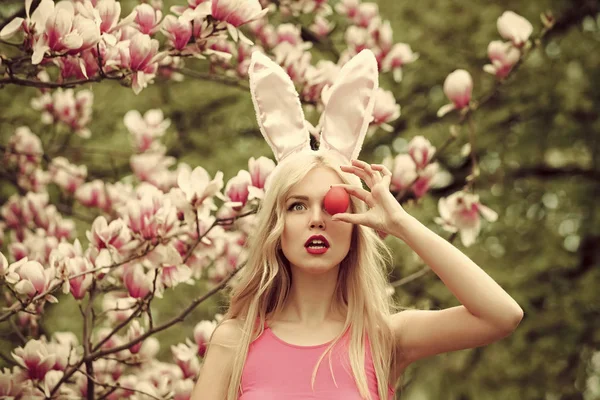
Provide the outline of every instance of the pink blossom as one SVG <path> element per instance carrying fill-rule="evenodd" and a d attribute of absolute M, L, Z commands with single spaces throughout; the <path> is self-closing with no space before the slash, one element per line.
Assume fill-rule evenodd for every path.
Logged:
<path fill-rule="evenodd" d="M 132 232 L 141 239 L 146 240 L 155 240 L 165 236 L 178 225 L 177 211 L 168 198 L 158 189 L 150 185 L 145 185 L 138 189 L 138 199 L 130 199 L 127 204 L 123 209 L 121 213 Z"/>
<path fill-rule="evenodd" d="M 225 194 L 233 204 L 232 205 L 233 209 L 239 211 L 246 203 L 248 199 L 248 186 L 252 184 L 252 179 L 249 172 L 245 170 L 240 170 L 237 175 L 229 180 L 225 188 Z"/>
<path fill-rule="evenodd" d="M 497 19 L 497 27 L 500 34 L 503 38 L 511 41 L 517 47 L 523 46 L 528 40 L 533 31 L 533 26 L 527 19 L 511 11 L 506 11 Z"/>
<path fill-rule="evenodd" d="M 173 384 L 173 388 L 174 396 L 173 400 L 190 400 L 193 388 L 195 384 L 193 379 L 187 379 L 183 380 L 178 380 Z"/>
<path fill-rule="evenodd" d="M 369 27 L 374 20 L 379 16 L 379 12 L 377 3 L 369 2 L 363 2 L 358 5 L 358 8 L 356 13 L 352 19 L 353 22 L 358 26 L 365 28 Z"/>
<path fill-rule="evenodd" d="M 24 347 L 19 347 L 15 349 L 12 355 L 16 362 L 27 371 L 29 379 L 38 380 L 43 380 L 47 372 L 51 370 L 55 363 L 56 358 L 55 354 L 51 354 L 48 350 L 47 344 L 39 340 L 34 340 L 32 339 L 27 342 Z"/>
<path fill-rule="evenodd" d="M 430 141 L 424 137 L 419 135 L 414 137 L 409 143 L 408 148 L 408 153 L 412 158 L 416 165 L 417 169 L 421 169 L 425 168 L 433 157 L 436 151 L 435 147 L 431 145 Z"/>
<path fill-rule="evenodd" d="M 395 157 L 391 170 L 392 174 L 390 190 L 395 191 L 407 190 L 417 177 L 416 166 L 411 156 L 407 154 L 400 154 Z"/>
<path fill-rule="evenodd" d="M 515 64 L 519 61 L 521 54 L 520 50 L 512 45 L 509 41 L 505 43 L 501 41 L 492 41 L 488 46 L 488 56 L 493 64 L 488 64 L 484 66 L 484 71 L 485 71 L 494 75 L 501 79 L 507 77 Z"/>
<path fill-rule="evenodd" d="M 154 8 L 148 4 L 144 3 L 145 4 L 139 4 L 135 9 L 136 13 L 135 20 L 135 27 L 143 34 L 152 35 L 157 32 L 160 28 L 160 24 L 162 17 L 162 12 L 159 10 Z"/>
<path fill-rule="evenodd" d="M 360 4 L 360 0 L 342 0 L 335 5 L 335 9 L 338 14 L 348 17 L 350 19 L 354 19 L 358 12 L 358 8 Z"/>
<path fill-rule="evenodd" d="M 79 275 L 76 277 L 69 280 L 69 290 L 75 299 L 80 300 L 84 298 L 88 289 L 91 285 L 93 280 L 93 274 L 90 273 L 82 275 L 78 274 L 91 270 L 92 266 L 88 259 L 81 257 L 75 257 L 67 260 L 67 269 L 69 276 Z"/>
<path fill-rule="evenodd" d="M 146 330 L 141 326 L 138 320 L 134 320 L 131 324 L 127 332 L 127 336 L 126 341 L 130 342 L 136 339 L 144 334 Z M 132 354 L 138 353 L 144 341 L 140 341 L 129 348 L 129 350 Z"/>
<path fill-rule="evenodd" d="M 18 274 L 20 279 L 14 288 L 16 292 L 25 295 L 30 298 L 33 298 L 38 295 L 45 292 L 49 287 L 52 281 L 55 277 L 55 270 L 51 267 L 46 269 L 37 261 L 29 261 L 25 258 L 9 266 L 9 270 Z M 47 298 L 53 302 L 56 300 L 53 296 L 48 295 Z"/>
<path fill-rule="evenodd" d="M 400 82 L 402 79 L 402 67 L 407 64 L 414 62 L 419 58 L 419 54 L 414 52 L 408 44 L 402 43 L 396 43 L 386 55 L 381 62 L 381 71 L 384 72 L 392 71 L 395 82 Z"/>
<path fill-rule="evenodd" d="M 435 218 L 435 222 L 442 226 L 446 230 L 452 232 L 459 232 L 462 244 L 467 247 L 473 244 L 479 234 L 481 226 L 480 215 L 490 222 L 496 221 L 498 216 L 496 212 L 481 204 L 478 195 L 459 191 L 447 197 L 441 198 L 438 203 L 438 209 L 440 217 Z"/>
<path fill-rule="evenodd" d="M 113 0 L 100 0 L 95 7 L 101 19 L 100 28 L 101 33 L 109 33 L 113 31 L 117 26 L 121 13 L 121 6 L 119 1 Z"/>
<path fill-rule="evenodd" d="M 212 207 L 212 199 L 223 187 L 223 173 L 219 170 L 215 175 L 215 177 L 211 180 L 207 171 L 201 167 L 197 167 L 192 171 L 183 168 L 179 173 L 177 180 L 177 183 L 179 187 L 185 194 L 187 200 L 193 207 L 198 208 L 204 205 Z"/>
<path fill-rule="evenodd" d="M 39 137 L 31 131 L 29 127 L 23 126 L 17 128 L 14 133 L 9 139 L 7 149 L 5 153 L 5 158 L 7 162 L 15 164 L 21 173 L 29 172 L 36 168 L 40 164 L 43 153 L 42 143 Z"/>
<path fill-rule="evenodd" d="M 134 298 L 144 298 L 152 289 L 152 281 L 144 272 L 141 264 L 136 264 L 127 266 L 124 269 L 123 278 L 123 282 L 130 296 Z"/>
<path fill-rule="evenodd" d="M 319 37 L 323 38 L 327 36 L 334 28 L 334 24 L 326 19 L 325 17 L 320 15 L 316 15 L 314 22 L 309 28 L 313 33 Z"/>
<path fill-rule="evenodd" d="M 187 344 L 181 343 L 175 346 L 171 346 L 171 349 L 175 363 L 180 367 L 183 374 L 184 379 L 191 378 L 195 378 L 200 370 L 200 363 L 197 356 L 197 352 L 195 346 L 188 339 Z"/>
<path fill-rule="evenodd" d="M 212 17 L 217 20 L 226 22 L 234 27 L 238 27 L 254 20 L 262 18 L 268 11 L 268 9 L 263 9 L 259 1 L 257 0 L 212 0 L 212 7 L 211 11 Z"/>
<path fill-rule="evenodd" d="M 411 188 L 412 192 L 415 194 L 416 198 L 420 198 L 424 196 L 429 190 L 431 186 L 434 182 L 437 174 L 439 170 L 439 166 L 436 162 L 431 164 L 429 164 L 422 169 L 418 171 L 418 178 Z"/>
<path fill-rule="evenodd" d="M 251 157 L 248 162 L 249 171 L 251 178 L 251 185 L 262 190 L 265 186 L 265 182 L 274 169 L 275 167 L 275 163 L 273 160 L 263 156 L 262 156 L 257 159 Z"/>
<path fill-rule="evenodd" d="M 98 216 L 91 225 L 91 230 L 86 232 L 86 236 L 90 242 L 90 244 L 100 250 L 105 248 L 110 250 L 114 250 L 118 252 L 127 244 L 131 241 L 131 234 L 124 220 L 120 219 L 121 218 L 113 220 L 109 224 L 104 216 Z"/>
<path fill-rule="evenodd" d="M 183 17 L 176 17 L 172 15 L 167 15 L 163 21 L 161 31 L 167 38 L 170 46 L 177 50 L 183 50 L 188 44 L 192 35 L 192 23 Z"/>
<path fill-rule="evenodd" d="M 82 184 L 75 192 L 75 198 L 83 205 L 87 207 L 96 207 L 105 210 L 109 210 L 111 206 L 110 200 L 107 197 L 104 182 L 100 180 L 95 180 Z"/>
<path fill-rule="evenodd" d="M 84 165 L 79 166 L 72 164 L 64 157 L 55 157 L 52 161 L 48 168 L 51 180 L 63 190 L 71 194 L 75 193 L 76 189 L 83 184 L 87 175 L 87 167 Z"/>
<path fill-rule="evenodd" d="M 193 333 L 194 339 L 198 347 L 197 353 L 200 357 L 204 357 L 207 349 L 208 342 L 210 338 L 216 327 L 216 322 L 212 321 L 204 320 L 195 325 Z"/>
<path fill-rule="evenodd" d="M 350 50 L 352 54 L 357 54 L 361 51 L 369 47 L 371 38 L 366 28 L 351 25 L 346 31 L 345 34 L 345 40 L 348 45 L 348 49 Z"/>
<path fill-rule="evenodd" d="M 397 104 L 392 92 L 382 88 L 378 88 L 375 95 L 375 100 L 373 112 L 373 120 L 370 124 L 382 126 L 386 131 L 391 131 L 394 129 L 388 124 L 400 116 L 400 106 Z"/>
<path fill-rule="evenodd" d="M 455 109 L 460 110 L 469 106 L 471 99 L 473 84 L 471 76 L 466 70 L 458 69 L 448 75 L 444 83 L 443 89 L 446 96 L 453 102 L 444 106 L 439 109 L 437 115 L 440 117 Z"/>

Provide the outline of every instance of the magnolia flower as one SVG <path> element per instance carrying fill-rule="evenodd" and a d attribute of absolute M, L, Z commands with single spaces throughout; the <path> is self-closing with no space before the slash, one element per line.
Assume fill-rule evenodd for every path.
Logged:
<path fill-rule="evenodd" d="M 19 275 L 9 269 L 9 265 L 7 260 L 4 254 L 0 253 L 0 278 L 5 278 L 8 283 L 15 284 L 19 279 Z"/>
<path fill-rule="evenodd" d="M 434 155 L 436 151 L 435 147 L 431 145 L 430 141 L 420 135 L 413 137 L 408 146 L 408 153 L 412 158 L 416 165 L 417 169 L 422 169 L 427 166 Z"/>
<path fill-rule="evenodd" d="M 131 324 L 127 332 L 126 341 L 130 342 L 136 339 L 144 334 L 146 330 L 141 326 L 138 320 L 134 320 Z M 133 354 L 138 353 L 144 341 L 140 341 L 129 348 L 129 351 Z"/>
<path fill-rule="evenodd" d="M 481 224 L 480 215 L 490 222 L 496 221 L 498 216 L 496 212 L 481 204 L 479 200 L 479 195 L 458 191 L 447 197 L 440 199 L 438 203 L 438 210 L 441 216 L 435 218 L 435 222 L 442 226 L 446 230 L 450 232 L 459 232 L 462 244 L 467 247 L 473 244 L 479 234 Z"/>
<path fill-rule="evenodd" d="M 251 178 L 251 183 L 253 187 L 260 189 L 264 189 L 267 180 L 270 175 L 275 168 L 275 163 L 273 160 L 263 156 L 262 156 L 257 159 L 251 157 L 248 162 L 248 168 Z"/>
<path fill-rule="evenodd" d="M 135 7 L 136 17 L 135 15 L 134 23 L 135 27 L 143 34 L 152 35 L 157 32 L 160 28 L 160 22 L 162 18 L 162 12 L 158 9 L 154 9 L 150 4 L 143 3 Z"/>
<path fill-rule="evenodd" d="M 375 94 L 375 99 L 373 111 L 373 120 L 371 124 L 380 126 L 386 131 L 390 132 L 394 129 L 388 123 L 396 119 L 400 116 L 400 106 L 397 104 L 392 92 L 379 87 Z"/>
<path fill-rule="evenodd" d="M 192 23 L 182 16 L 176 17 L 172 15 L 167 15 L 162 23 L 161 32 L 166 36 L 170 46 L 177 50 L 182 50 L 186 47 L 192 36 Z"/>
<path fill-rule="evenodd" d="M 212 197 L 216 195 L 223 187 L 223 173 L 219 170 L 212 181 L 207 171 L 201 167 L 197 167 L 192 171 L 188 168 L 183 168 L 179 173 L 177 179 L 177 183 L 179 187 L 185 194 L 187 200 L 193 207 L 198 208 L 204 205 L 205 201 L 207 201 L 209 207 L 212 207 Z"/>
<path fill-rule="evenodd" d="M 407 190 L 417 177 L 416 165 L 411 156 L 407 154 L 399 154 L 394 158 L 391 170 L 392 174 L 390 185 L 390 190 L 395 191 Z"/>
<path fill-rule="evenodd" d="M 72 164 L 65 158 L 60 156 L 52 159 L 52 161 L 48 168 L 52 182 L 53 182 L 66 192 L 71 194 L 75 193 L 76 189 L 83 184 L 87 175 L 87 167 L 84 165 L 79 166 Z"/>
<path fill-rule="evenodd" d="M 452 102 L 452 104 L 448 104 L 441 107 L 438 111 L 437 115 L 440 117 L 455 109 L 461 110 L 468 107 L 471 99 L 473 84 L 471 76 L 466 70 L 458 69 L 448 75 L 444 83 L 443 89 L 445 94 Z"/>
<path fill-rule="evenodd" d="M 26 258 L 24 258 L 9 267 L 10 272 L 16 272 L 19 276 L 20 281 L 15 284 L 14 288 L 16 292 L 32 298 L 48 290 L 55 277 L 55 269 L 51 267 L 46 269 L 37 261 L 30 261 Z M 45 296 L 47 300 L 53 302 L 57 302 L 56 298 L 49 294 Z"/>
<path fill-rule="evenodd" d="M 366 28 L 370 26 L 379 15 L 378 4 L 373 2 L 363 2 L 358 5 L 357 11 L 352 19 L 355 24 L 361 27 Z"/>
<path fill-rule="evenodd" d="M 386 55 L 381 62 L 381 71 L 384 72 L 392 71 L 395 82 L 400 82 L 402 79 L 402 67 L 406 64 L 414 62 L 419 58 L 419 54 L 412 51 L 410 45 L 403 43 L 396 43 Z"/>
<path fill-rule="evenodd" d="M 257 0 L 212 0 L 212 6 L 211 11 L 212 17 L 217 20 L 226 22 L 232 26 L 237 27 L 261 18 L 268 13 L 268 9 L 263 9 L 259 1 Z"/>
<path fill-rule="evenodd" d="M 517 14 L 511 11 L 506 11 L 497 19 L 497 27 L 500 34 L 503 38 L 511 41 L 517 47 L 523 46 L 528 40 L 533 31 L 533 26 L 528 20 Z"/>
<path fill-rule="evenodd" d="M 484 66 L 483 70 L 500 78 L 504 78 L 509 74 L 513 67 L 519 60 L 521 56 L 520 50 L 512 45 L 510 42 L 492 41 L 488 46 L 488 56 L 492 63 Z"/>
<path fill-rule="evenodd" d="M 24 347 L 17 347 L 12 354 L 13 357 L 18 364 L 27 371 L 29 379 L 38 380 L 42 380 L 48 371 L 50 371 L 55 364 L 56 357 L 54 354 L 50 354 L 47 344 L 40 340 L 34 340 L 32 339 L 27 342 Z"/>
<path fill-rule="evenodd" d="M 228 30 L 233 40 L 237 42 L 238 38 L 252 46 L 252 42 L 243 35 L 237 28 L 242 25 L 261 18 L 268 12 L 268 8 L 262 9 L 259 0 L 212 0 L 211 14 L 214 19 L 225 22 Z"/>
<path fill-rule="evenodd" d="M 197 356 L 196 348 L 192 342 L 191 343 L 188 338 L 187 343 L 180 343 L 175 346 L 171 346 L 171 350 L 173 355 L 173 358 L 176 363 L 181 369 L 184 378 L 195 378 L 200 370 L 200 363 Z"/>
<path fill-rule="evenodd" d="M 329 21 L 323 16 L 319 14 L 315 16 L 314 22 L 309 28 L 316 36 L 322 38 L 327 36 L 334 28 L 335 24 Z"/>
<path fill-rule="evenodd" d="M 193 333 L 194 339 L 197 345 L 197 352 L 200 357 L 204 357 L 207 349 L 207 345 L 209 340 L 217 325 L 215 321 L 204 320 L 195 325 Z"/>
<path fill-rule="evenodd" d="M 129 295 L 134 298 L 144 298 L 152 289 L 152 280 L 144 273 L 142 265 L 140 264 L 126 266 L 124 269 L 123 277 L 123 282 L 128 291 Z"/>
<path fill-rule="evenodd" d="M 174 397 L 173 400 L 190 400 L 192 391 L 195 384 L 193 379 L 183 379 L 181 380 L 176 380 L 173 386 Z"/>
<path fill-rule="evenodd" d="M 418 177 L 414 184 L 412 185 L 411 189 L 414 194 L 416 198 L 420 198 L 424 196 L 430 188 L 435 181 L 436 176 L 439 170 L 439 163 L 431 163 L 426 166 L 418 172 Z"/>
<path fill-rule="evenodd" d="M 248 188 L 252 184 L 252 179 L 249 172 L 245 170 L 240 170 L 237 175 L 229 180 L 225 188 L 225 195 L 228 197 L 232 204 L 230 204 L 233 209 L 239 211 L 247 202 L 249 193 Z"/>
<path fill-rule="evenodd" d="M 132 136 L 136 152 L 143 152 L 151 148 L 153 140 L 164 135 L 171 123 L 170 119 L 165 119 L 162 110 L 158 109 L 150 109 L 142 116 L 140 112 L 136 110 L 131 110 L 126 113 L 123 120 L 127 129 Z"/>
<path fill-rule="evenodd" d="M 100 250 L 105 248 L 111 250 L 116 250 L 117 252 L 128 243 L 131 241 L 131 234 L 124 220 L 119 218 L 112 221 L 109 224 L 104 216 L 98 216 L 93 222 L 90 230 L 85 232 L 90 244 Z"/>
<path fill-rule="evenodd" d="M 106 195 L 105 185 L 103 181 L 98 179 L 93 181 L 82 184 L 75 192 L 75 197 L 78 202 L 87 207 L 96 207 L 108 211 L 111 207 L 110 199 Z"/>
<path fill-rule="evenodd" d="M 159 43 L 158 41 L 145 34 L 140 33 L 135 35 L 131 38 L 129 50 L 130 55 L 129 66 L 134 73 L 132 81 L 132 88 L 136 94 L 140 93 L 154 77 L 158 68 L 158 63 L 166 53 L 158 53 Z"/>

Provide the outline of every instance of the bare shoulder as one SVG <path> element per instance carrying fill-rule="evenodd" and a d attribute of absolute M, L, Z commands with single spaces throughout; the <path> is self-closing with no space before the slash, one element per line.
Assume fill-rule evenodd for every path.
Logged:
<path fill-rule="evenodd" d="M 226 398 L 229 385 L 229 380 L 232 373 L 237 346 L 242 336 L 242 322 L 235 319 L 230 319 L 220 323 L 214 331 L 209 342 L 208 349 L 200 371 L 198 380 L 192 393 L 191 400 L 222 399 Z"/>
<path fill-rule="evenodd" d="M 223 321 L 217 326 L 212 335 L 210 341 L 211 344 L 224 346 L 226 347 L 237 344 L 242 337 L 243 321 L 236 319 L 229 319 L 224 321 Z"/>

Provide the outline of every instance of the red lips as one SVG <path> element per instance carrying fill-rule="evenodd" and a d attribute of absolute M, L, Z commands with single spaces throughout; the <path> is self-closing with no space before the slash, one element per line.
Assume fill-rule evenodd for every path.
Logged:
<path fill-rule="evenodd" d="M 324 246 L 328 248 L 329 247 L 329 243 L 325 237 L 321 235 L 313 235 L 306 241 L 304 246 L 307 247 L 313 241 L 319 240 L 319 241 L 323 242 Z"/>

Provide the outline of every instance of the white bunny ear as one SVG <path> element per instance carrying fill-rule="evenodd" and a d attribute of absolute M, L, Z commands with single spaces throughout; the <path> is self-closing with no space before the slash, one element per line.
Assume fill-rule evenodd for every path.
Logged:
<path fill-rule="evenodd" d="M 273 152 L 278 162 L 291 153 L 305 149 L 310 149 L 310 138 L 300 101 L 293 82 L 289 76 L 281 67 L 259 51 L 252 52 L 249 72 L 250 90 L 260 130 Z"/>
<path fill-rule="evenodd" d="M 322 117 L 322 131 L 320 145 L 320 149 L 334 149 L 340 153 L 349 160 L 357 158 L 362 146 L 368 126 L 371 121 L 375 98 L 375 94 L 378 87 L 378 66 L 374 54 L 367 48 L 355 56 L 342 67 L 339 76 L 333 84 L 324 94 L 323 98 L 326 103 Z"/>

